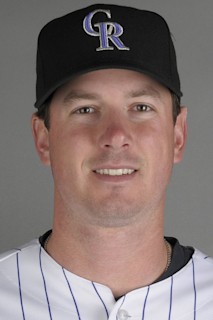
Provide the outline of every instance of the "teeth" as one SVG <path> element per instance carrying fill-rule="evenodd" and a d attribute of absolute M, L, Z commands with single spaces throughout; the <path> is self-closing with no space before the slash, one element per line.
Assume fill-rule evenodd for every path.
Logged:
<path fill-rule="evenodd" d="M 104 169 L 96 170 L 96 173 L 98 173 L 102 175 L 118 176 L 131 174 L 136 170 L 130 169 L 126 169 L 126 168 L 124 169 Z"/>

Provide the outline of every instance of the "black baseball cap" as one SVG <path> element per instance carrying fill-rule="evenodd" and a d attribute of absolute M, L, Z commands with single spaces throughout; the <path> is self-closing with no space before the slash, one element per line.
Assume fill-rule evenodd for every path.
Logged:
<path fill-rule="evenodd" d="M 70 80 L 75 76 L 88 72 L 100 69 L 117 68 L 134 70 L 146 74 L 159 82 L 175 93 L 178 97 L 182 96 L 179 77 L 177 67 L 175 51 L 170 31 L 167 24 L 163 18 L 156 13 L 125 6 L 106 4 L 96 4 L 73 12 L 49 22 L 41 31 L 38 38 L 36 100 L 35 107 L 40 108 L 52 93 L 58 88 Z"/>

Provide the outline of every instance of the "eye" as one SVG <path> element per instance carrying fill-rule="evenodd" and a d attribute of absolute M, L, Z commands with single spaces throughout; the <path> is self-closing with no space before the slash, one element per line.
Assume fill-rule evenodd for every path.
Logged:
<path fill-rule="evenodd" d="M 139 104 L 134 107 L 136 111 L 143 112 L 148 112 L 152 110 L 153 109 L 149 106 L 145 104 Z"/>
<path fill-rule="evenodd" d="M 75 113 L 80 114 L 86 114 L 93 113 L 94 112 L 94 108 L 93 108 L 89 106 L 84 106 L 86 107 L 82 107 L 76 110 L 75 109 Z"/>

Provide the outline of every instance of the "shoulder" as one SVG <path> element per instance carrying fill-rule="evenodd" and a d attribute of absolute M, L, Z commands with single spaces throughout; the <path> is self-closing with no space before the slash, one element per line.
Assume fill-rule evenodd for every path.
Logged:
<path fill-rule="evenodd" d="M 192 263 L 196 266 L 207 268 L 211 268 L 209 269 L 213 271 L 213 257 L 211 257 L 209 256 L 197 249 L 196 248 L 192 257 Z"/>
<path fill-rule="evenodd" d="M 181 269 L 178 273 L 174 275 L 174 283 L 179 290 L 179 293 L 181 293 L 183 299 L 189 303 L 194 299 L 194 303 L 196 303 L 197 309 L 203 310 L 208 304 L 212 305 L 213 301 L 212 295 L 213 289 L 213 258 L 210 257 L 197 249 L 195 249 L 191 259 L 185 267 Z M 212 313 L 212 306 L 211 311 Z"/>
<path fill-rule="evenodd" d="M 213 258 L 196 249 L 195 250 L 195 251 L 190 262 L 191 266 L 191 268 L 195 283 L 197 283 L 201 288 L 205 287 L 206 288 L 211 288 L 212 291 L 213 289 Z"/>
<path fill-rule="evenodd" d="M 212 295 L 213 289 L 213 258 L 210 257 L 197 249 L 195 249 L 194 253 L 191 259 L 185 267 L 176 275 L 174 275 L 174 282 L 180 290 L 181 296 L 180 300 L 183 299 L 183 305 L 188 305 L 193 304 L 196 311 L 197 315 L 202 315 L 203 319 L 210 319 L 210 314 L 212 318 L 213 308 L 212 310 L 213 303 L 213 299 Z"/>
<path fill-rule="evenodd" d="M 20 258 L 23 262 L 26 262 L 32 260 L 35 256 L 35 252 L 39 252 L 40 248 L 40 245 L 38 239 L 35 239 L 30 242 L 24 245 L 6 252 L 0 254 L 0 274 L 7 274 L 11 272 L 18 267 L 17 266 Z"/>
<path fill-rule="evenodd" d="M 27 250 L 40 246 L 39 241 L 38 239 L 34 239 L 30 241 L 30 242 L 16 248 L 14 248 L 8 251 L 1 253 L 0 254 L 0 263 L 6 260 L 15 255 L 19 252 L 29 251 Z"/>
<path fill-rule="evenodd" d="M 182 278 L 182 279 L 186 278 L 186 282 L 190 281 L 191 278 L 193 278 L 194 283 L 201 286 L 202 289 L 203 284 L 205 288 L 211 286 L 213 289 L 213 258 L 209 256 L 197 249 L 194 249 L 194 252 L 191 258 L 187 264 L 178 272 L 174 275 L 174 279 L 176 278 L 178 279 Z"/>

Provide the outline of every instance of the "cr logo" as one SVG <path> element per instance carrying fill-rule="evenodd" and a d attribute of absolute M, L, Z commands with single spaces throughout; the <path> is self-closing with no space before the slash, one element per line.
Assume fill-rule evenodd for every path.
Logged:
<path fill-rule="evenodd" d="M 99 38 L 100 42 L 100 46 L 96 49 L 97 51 L 110 50 L 114 50 L 114 47 L 117 47 L 117 49 L 122 50 L 130 50 L 130 48 L 126 47 L 119 37 L 123 34 L 123 27 L 119 24 L 115 22 L 101 22 L 94 24 L 94 26 L 92 24 L 92 19 L 94 15 L 98 12 L 104 12 L 107 16 L 107 17 L 111 19 L 111 11 L 107 10 L 98 9 L 88 14 L 84 19 L 83 23 L 83 27 L 86 33 L 92 36 L 100 37 Z M 98 27 L 98 31 L 95 31 L 93 27 Z M 114 44 L 114 46 L 109 45 L 111 40 L 111 44 Z"/>

